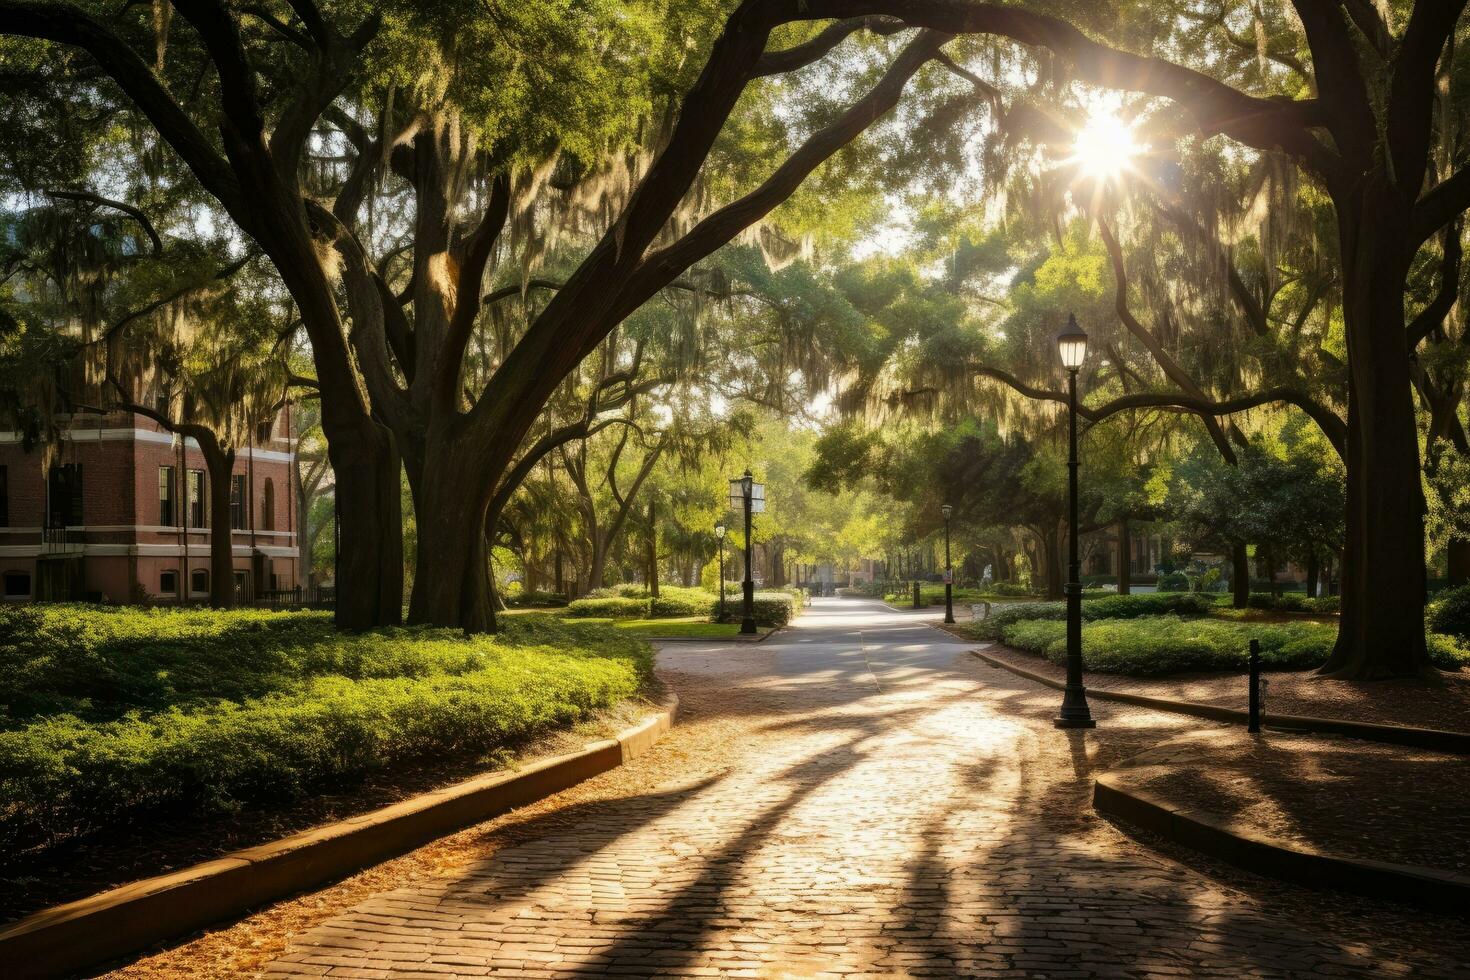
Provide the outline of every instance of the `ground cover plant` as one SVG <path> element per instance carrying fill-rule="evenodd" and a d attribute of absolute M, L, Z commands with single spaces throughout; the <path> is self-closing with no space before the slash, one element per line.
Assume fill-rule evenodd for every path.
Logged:
<path fill-rule="evenodd" d="M 1320 668 L 1328 659 L 1337 635 L 1337 624 L 1316 622 L 1237 622 L 1207 617 L 1183 617 L 1176 615 L 1157 615 L 1123 619 L 1093 619 L 1083 623 L 1083 658 L 1087 670 L 1141 676 L 1154 676 L 1197 671 L 1238 671 L 1246 668 L 1250 640 L 1260 640 L 1263 665 L 1270 670 L 1304 670 Z M 1044 656 L 1053 663 L 1064 664 L 1066 657 L 1065 620 L 1057 618 L 1009 620 L 998 627 L 998 638 L 1010 647 Z M 1434 665 L 1450 671 L 1470 664 L 1470 647 L 1447 636 L 1431 634 L 1429 644 Z"/>
<path fill-rule="evenodd" d="M 637 694 L 650 674 L 648 646 L 634 636 L 600 625 L 535 614 L 510 618 L 498 636 L 471 636 L 441 628 L 390 628 L 354 634 L 337 633 L 328 614 L 115 609 L 81 606 L 0 608 L 0 666 L 9 680 L 0 694 L 0 853 L 12 855 L 161 811 L 209 813 L 282 801 L 378 769 L 431 757 L 500 753 Z"/>
<path fill-rule="evenodd" d="M 1170 613 L 1203 614 L 1211 612 L 1215 607 L 1215 599 L 1209 596 L 1187 593 L 1153 593 L 1123 596 L 1112 595 L 1096 598 L 1084 598 L 1082 605 L 1083 620 L 1125 619 Z M 966 628 L 979 639 L 999 639 L 1006 626 L 1025 620 L 1063 621 L 1066 615 L 1066 601 L 1012 603 L 992 609 L 989 618 L 971 624 Z"/>
<path fill-rule="evenodd" d="M 717 594 L 700 588 L 661 586 L 659 597 L 653 597 L 640 586 L 625 585 L 600 590 L 568 604 L 567 615 L 574 618 L 653 619 L 704 616 L 711 620 L 718 616 L 719 598 Z M 804 591 L 794 586 L 757 591 L 754 596 L 754 614 L 758 625 L 785 626 L 801 612 L 805 599 Z M 741 614 L 742 594 L 737 592 L 725 596 L 726 616 L 738 620 Z"/>

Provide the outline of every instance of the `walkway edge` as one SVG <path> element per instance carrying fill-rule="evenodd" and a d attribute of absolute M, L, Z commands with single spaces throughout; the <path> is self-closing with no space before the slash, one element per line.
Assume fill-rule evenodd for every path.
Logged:
<path fill-rule="evenodd" d="M 352 872 L 403 853 L 446 834 L 540 800 L 614 768 L 648 751 L 673 726 L 679 698 L 671 692 L 653 715 L 613 738 L 590 743 L 581 751 L 539 761 L 517 771 L 487 774 L 361 815 L 308 830 L 267 844 L 230 853 L 175 872 L 139 881 L 36 913 L 0 931 L 0 962 L 9 978 L 54 976 L 76 971 L 240 915 L 247 910 L 343 877 Z"/>
<path fill-rule="evenodd" d="M 1322 734 L 1332 734 L 1378 742 L 1456 754 L 1470 754 L 1470 733 L 1396 726 L 1303 716 L 1267 714 L 1263 720 L 1269 727 Z M 1087 686 L 1087 697 L 1245 725 L 1248 720 L 1246 711 L 1214 705 L 1160 698 Z M 973 650 L 973 655 L 991 665 L 1057 690 L 1064 689 L 1064 683 L 1041 673 L 1024 668 L 979 650 Z"/>
<path fill-rule="evenodd" d="M 1257 874 L 1316 887 L 1326 886 L 1378 898 L 1388 898 L 1439 911 L 1463 915 L 1470 906 L 1470 877 L 1433 868 L 1347 858 L 1289 845 L 1213 812 L 1174 805 L 1128 786 L 1117 774 L 1104 774 L 1095 779 L 1093 805 L 1098 812 L 1121 819 L 1166 839 Z"/>

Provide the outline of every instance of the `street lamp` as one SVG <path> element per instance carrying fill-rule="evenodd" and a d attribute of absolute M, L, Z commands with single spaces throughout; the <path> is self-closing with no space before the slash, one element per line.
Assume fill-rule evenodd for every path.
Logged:
<path fill-rule="evenodd" d="M 725 524 L 717 524 L 714 529 L 719 545 L 719 607 L 718 622 L 722 623 L 726 622 L 725 589 L 725 572 L 724 543 L 727 530 Z"/>
<path fill-rule="evenodd" d="M 1081 624 L 1081 591 L 1078 534 L 1077 374 L 1086 356 L 1087 335 L 1078 325 L 1074 314 L 1069 314 L 1068 324 L 1057 336 L 1059 356 L 1068 373 L 1069 435 L 1068 537 L 1069 577 L 1065 587 L 1066 603 L 1067 674 L 1063 702 L 1059 716 L 1053 721 L 1057 728 L 1095 728 L 1086 699 L 1082 675 Z"/>
<path fill-rule="evenodd" d="M 730 499 L 732 506 L 743 507 L 745 535 L 745 572 L 743 584 L 743 616 L 740 633 L 750 635 L 757 633 L 754 615 L 754 584 L 752 574 L 752 514 L 765 511 L 765 488 L 763 484 L 754 483 L 752 473 L 748 470 L 740 477 L 730 480 Z"/>
<path fill-rule="evenodd" d="M 944 624 L 954 624 L 952 588 L 953 578 L 950 549 L 950 521 L 953 509 L 951 505 L 945 503 L 941 508 L 944 521 L 945 563 L 944 581 L 945 589 L 945 611 Z"/>

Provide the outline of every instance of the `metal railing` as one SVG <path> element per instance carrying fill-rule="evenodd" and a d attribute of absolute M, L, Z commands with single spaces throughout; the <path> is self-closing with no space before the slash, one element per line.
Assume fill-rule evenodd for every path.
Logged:
<path fill-rule="evenodd" d="M 83 532 L 70 530 L 62 526 L 44 526 L 41 533 L 41 548 L 40 553 L 42 557 L 82 554 L 84 550 Z"/>

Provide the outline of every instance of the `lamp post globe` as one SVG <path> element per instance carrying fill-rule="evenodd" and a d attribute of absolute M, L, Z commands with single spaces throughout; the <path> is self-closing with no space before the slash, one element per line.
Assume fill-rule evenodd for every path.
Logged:
<path fill-rule="evenodd" d="M 1080 562 L 1078 535 L 1077 375 L 1086 357 L 1087 335 L 1078 324 L 1074 314 L 1069 314 L 1067 325 L 1057 336 L 1058 353 L 1063 366 L 1068 372 L 1069 444 L 1068 471 L 1068 580 L 1065 587 L 1067 658 L 1064 696 L 1060 712 L 1054 723 L 1060 729 L 1095 728 L 1086 699 L 1082 675 Z"/>
<path fill-rule="evenodd" d="M 955 624 L 953 609 L 953 572 L 951 559 L 950 538 L 950 521 L 953 510 L 952 506 L 946 503 L 941 508 L 944 524 L 945 569 L 944 574 L 945 600 L 945 609 L 944 624 Z"/>
<path fill-rule="evenodd" d="M 725 603 L 725 568 L 724 543 L 727 529 L 723 523 L 716 525 L 714 529 L 717 538 L 719 549 L 718 575 L 719 581 L 719 601 L 718 622 L 725 623 L 727 618 Z"/>

